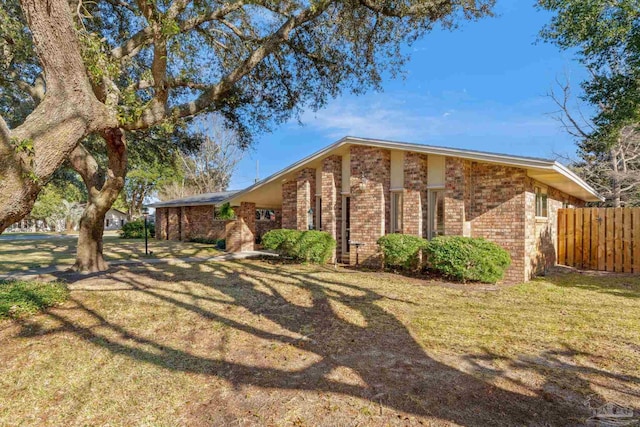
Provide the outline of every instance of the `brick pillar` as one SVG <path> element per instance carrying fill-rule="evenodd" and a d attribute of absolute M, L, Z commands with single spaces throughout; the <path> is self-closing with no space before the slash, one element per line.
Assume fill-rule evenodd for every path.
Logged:
<path fill-rule="evenodd" d="M 282 214 L 281 227 L 285 229 L 297 229 L 297 181 L 287 181 L 282 184 Z"/>
<path fill-rule="evenodd" d="M 168 208 L 168 219 L 167 236 L 167 240 L 180 240 L 180 207 L 176 208 Z"/>
<path fill-rule="evenodd" d="M 297 180 L 296 195 L 297 205 L 297 230 L 309 230 L 308 212 L 310 208 L 315 208 L 316 176 L 316 170 L 312 168 L 305 168 L 298 173 Z"/>
<path fill-rule="evenodd" d="M 256 224 L 255 220 L 256 210 L 255 203 L 241 202 L 240 208 L 235 208 L 237 219 L 228 223 L 226 227 L 226 244 L 228 252 L 244 252 L 254 250 L 255 246 Z"/>
<path fill-rule="evenodd" d="M 321 204 L 322 230 L 327 232 L 333 236 L 337 243 L 336 252 L 333 257 L 332 261 L 335 261 L 336 256 L 341 260 L 342 244 L 342 198 L 341 194 L 342 182 L 342 156 L 332 155 L 323 160 L 321 179 L 321 187 L 322 191 L 321 198 Z"/>
<path fill-rule="evenodd" d="M 190 213 L 190 207 L 181 207 L 181 213 L 180 211 L 181 221 L 181 230 L 180 228 L 181 233 L 180 240 L 186 241 L 186 240 L 190 239 L 190 222 L 191 218 Z"/>
<path fill-rule="evenodd" d="M 280 209 L 275 209 L 273 210 L 275 218 L 274 221 L 276 224 L 274 227 L 274 229 L 278 229 L 283 228 L 282 225 L 282 210 Z"/>
<path fill-rule="evenodd" d="M 378 238 L 384 235 L 389 223 L 390 204 L 389 200 L 390 180 L 390 151 L 373 147 L 355 145 L 350 147 L 351 163 L 350 192 L 351 196 L 351 241 L 363 243 L 364 245 L 358 249 L 360 264 L 379 266 L 381 261 L 377 242 Z M 356 264 L 356 248 L 352 246 L 350 252 L 350 264 Z M 362 175 L 366 178 L 365 189 L 360 189 Z"/>
<path fill-rule="evenodd" d="M 427 215 L 428 211 L 427 206 L 427 155 L 410 152 L 406 152 L 404 159 L 404 181 L 403 208 L 403 233 L 422 237 L 426 237 Z"/>
<path fill-rule="evenodd" d="M 445 208 L 445 235 L 463 235 L 465 216 L 465 194 L 468 190 L 469 183 L 467 179 L 469 166 L 467 161 L 457 158 L 447 157 L 445 161 Z"/>
<path fill-rule="evenodd" d="M 162 240 L 166 239 L 166 208 L 156 208 L 155 215 L 155 219 L 156 229 L 155 238 L 158 240 Z"/>

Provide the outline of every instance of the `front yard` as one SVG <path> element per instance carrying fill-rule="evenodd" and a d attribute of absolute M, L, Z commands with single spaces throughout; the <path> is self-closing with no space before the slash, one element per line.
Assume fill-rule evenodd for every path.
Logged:
<path fill-rule="evenodd" d="M 293 425 L 297 426 L 384 425 L 580 425 L 591 415 L 589 410 L 610 401 L 640 410 L 640 277 L 586 275 L 563 271 L 527 284 L 493 289 L 419 281 L 398 276 L 312 266 L 277 265 L 261 261 L 119 267 L 105 275 L 70 281 L 70 300 L 35 317 L 0 321 L 0 425 Z"/>
<path fill-rule="evenodd" d="M 18 239 L 10 239 L 15 236 L 7 232 L 0 241 L 0 274 L 57 266 L 72 266 L 75 261 L 78 235 L 56 235 L 48 236 L 43 234 L 22 236 Z M 153 254 L 145 255 L 144 239 L 122 239 L 112 232 L 107 232 L 104 237 L 104 256 L 107 261 L 118 261 L 143 258 L 188 257 L 210 257 L 219 253 L 212 244 L 185 243 L 178 241 L 173 241 L 149 239 L 149 249 Z"/>

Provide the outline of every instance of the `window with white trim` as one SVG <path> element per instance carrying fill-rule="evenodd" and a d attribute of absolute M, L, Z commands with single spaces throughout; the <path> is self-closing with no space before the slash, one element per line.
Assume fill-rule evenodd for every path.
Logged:
<path fill-rule="evenodd" d="M 535 186 L 535 213 L 536 217 L 547 218 L 548 214 L 547 189 L 539 186 Z"/>
<path fill-rule="evenodd" d="M 391 192 L 391 220 L 392 218 L 391 231 L 393 233 L 402 233 L 403 229 L 403 191 Z"/>

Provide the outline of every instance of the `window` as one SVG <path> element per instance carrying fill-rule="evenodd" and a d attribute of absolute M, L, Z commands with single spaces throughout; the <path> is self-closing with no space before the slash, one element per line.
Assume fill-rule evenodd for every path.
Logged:
<path fill-rule="evenodd" d="M 430 239 L 439 236 L 444 235 L 445 224 L 444 223 L 444 190 L 439 189 L 437 190 L 429 190 L 428 205 L 428 216 L 429 220 L 428 227 L 428 235 Z"/>
<path fill-rule="evenodd" d="M 106 219 L 106 227 L 109 227 L 110 225 L 110 220 L 108 219 Z"/>
<path fill-rule="evenodd" d="M 317 228 L 318 230 L 322 230 L 322 200 L 320 196 L 316 196 L 316 210 L 315 208 L 316 216 L 316 220 Z"/>
<path fill-rule="evenodd" d="M 547 218 L 547 192 L 546 188 L 543 188 L 536 185 L 535 190 L 535 197 L 536 195 L 535 202 L 536 202 L 535 207 L 535 213 L 536 217 L 542 217 Z"/>
<path fill-rule="evenodd" d="M 402 233 L 403 229 L 403 193 L 400 191 L 396 192 L 391 192 L 391 220 L 392 218 L 391 231 L 393 233 Z"/>

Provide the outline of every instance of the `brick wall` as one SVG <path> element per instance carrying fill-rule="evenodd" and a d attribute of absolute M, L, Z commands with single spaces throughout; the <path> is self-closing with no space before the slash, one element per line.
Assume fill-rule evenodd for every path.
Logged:
<path fill-rule="evenodd" d="M 282 228 L 289 229 L 297 229 L 297 181 L 289 180 L 282 183 Z"/>
<path fill-rule="evenodd" d="M 418 153 L 406 152 L 404 158 L 404 180 L 403 209 L 403 233 L 425 237 L 427 234 L 427 216 L 428 212 L 427 205 L 427 155 Z"/>
<path fill-rule="evenodd" d="M 168 219 L 167 240 L 181 240 L 181 207 L 173 207 L 168 209 Z"/>
<path fill-rule="evenodd" d="M 167 229 L 166 225 L 167 217 L 167 208 L 156 208 L 155 215 L 155 238 L 159 240 L 167 240 Z"/>
<path fill-rule="evenodd" d="M 298 173 L 297 180 L 297 192 L 296 196 L 297 200 L 297 230 L 309 230 L 309 217 L 308 212 L 311 208 L 315 209 L 316 177 L 316 170 L 312 168 L 305 168 Z"/>
<path fill-rule="evenodd" d="M 351 240 L 365 244 L 358 250 L 360 262 L 366 265 L 379 266 L 381 261 L 376 239 L 382 236 L 389 227 L 389 215 L 390 207 L 389 200 L 390 178 L 390 151 L 373 147 L 355 146 L 350 147 L 351 163 L 350 192 L 351 196 Z M 353 246 L 350 252 L 350 263 L 355 265 L 356 257 L 356 251 Z M 367 179 L 365 190 L 360 189 L 363 175 Z"/>
<path fill-rule="evenodd" d="M 552 187 L 547 187 L 547 218 L 535 218 L 535 185 L 545 186 L 530 178 L 527 178 L 526 187 L 526 199 L 527 207 L 525 239 L 525 279 L 527 280 L 538 274 L 543 274 L 547 269 L 555 264 L 557 257 L 557 217 L 558 209 L 562 208 L 565 201 L 576 207 L 583 207 L 585 203 L 577 198 L 568 195 Z"/>
<path fill-rule="evenodd" d="M 321 214 L 322 220 L 322 230 L 327 232 L 333 236 L 337 244 L 335 257 L 341 260 L 342 252 L 342 198 L 341 194 L 342 184 L 342 156 L 330 156 L 323 160 L 321 179 L 321 187 L 322 191 L 321 198 L 322 210 Z"/>
<path fill-rule="evenodd" d="M 521 169 L 483 163 L 471 162 L 470 167 L 470 178 L 468 182 L 469 196 L 466 203 L 466 221 L 471 221 L 471 236 L 485 238 L 498 244 L 504 248 L 510 253 L 512 261 L 510 266 L 505 275 L 505 281 L 510 282 L 521 282 L 525 280 L 525 187 L 527 178 L 525 170 Z"/>
<path fill-rule="evenodd" d="M 256 225 L 256 208 L 254 203 L 241 202 L 240 206 L 234 209 L 236 213 L 237 219 L 228 223 L 226 229 L 226 250 L 229 252 L 240 252 L 253 251 L 255 247 Z"/>
<path fill-rule="evenodd" d="M 469 178 L 470 162 L 463 159 L 448 157 L 445 160 L 445 217 L 444 221 L 445 231 L 445 235 L 463 235 L 465 216 L 465 202 L 469 202 Z"/>

